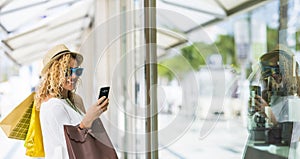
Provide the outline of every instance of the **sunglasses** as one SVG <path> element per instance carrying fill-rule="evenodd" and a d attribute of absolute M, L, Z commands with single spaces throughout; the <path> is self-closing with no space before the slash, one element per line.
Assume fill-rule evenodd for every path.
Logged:
<path fill-rule="evenodd" d="M 77 68 L 69 68 L 66 73 L 66 77 L 71 76 L 74 74 L 77 76 L 81 76 L 83 72 L 83 68 L 75 67 Z"/>
<path fill-rule="evenodd" d="M 262 77 L 264 78 L 268 78 L 268 77 L 276 74 L 280 74 L 280 70 L 278 66 L 266 66 L 262 68 Z"/>

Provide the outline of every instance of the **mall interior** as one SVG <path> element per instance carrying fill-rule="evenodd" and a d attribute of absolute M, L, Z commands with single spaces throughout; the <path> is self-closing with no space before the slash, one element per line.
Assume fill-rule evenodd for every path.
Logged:
<path fill-rule="evenodd" d="M 75 91 L 82 97 L 86 109 L 96 101 L 101 87 L 110 86 L 108 110 L 100 116 L 105 128 L 120 159 L 196 159 L 201 158 L 224 159 L 295 159 L 300 158 L 300 124 L 300 101 L 298 92 L 300 88 L 299 70 L 300 50 L 300 0 L 124 0 L 0 0 L 0 121 L 4 119 L 27 97 L 36 90 L 41 78 L 41 71 L 43 67 L 43 57 L 49 49 L 58 44 L 65 44 L 72 51 L 79 52 L 85 57 L 81 66 L 84 70 Z M 24 140 L 10 139 L 5 132 L 0 129 L 0 159 L 20 159 L 33 158 L 25 154 Z"/>

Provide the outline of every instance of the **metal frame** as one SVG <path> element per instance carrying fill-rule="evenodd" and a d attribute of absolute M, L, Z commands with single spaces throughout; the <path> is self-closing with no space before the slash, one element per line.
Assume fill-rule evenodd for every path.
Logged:
<path fill-rule="evenodd" d="M 156 91 L 157 83 L 157 47 L 156 43 L 157 43 L 156 37 L 157 33 L 156 28 L 156 0 L 144 0 L 144 10 L 145 16 L 144 21 L 145 27 L 144 31 L 145 37 L 146 50 L 145 69 L 145 76 L 146 90 L 145 94 L 146 100 L 146 127 L 145 125 L 146 131 L 146 151 L 147 149 L 146 158 L 149 159 L 158 159 L 158 136 L 157 129 L 158 131 L 157 112 L 157 89 Z M 150 89 L 152 89 L 151 91 L 150 93 Z"/>
<path fill-rule="evenodd" d="M 246 11 L 244 10 L 247 9 L 249 10 L 251 7 L 253 10 L 255 5 L 257 7 L 264 4 L 270 1 L 271 0 L 251 0 L 237 6 L 229 10 L 226 10 L 224 6 L 219 0 L 215 0 L 215 1 L 225 12 L 227 16 L 227 18 L 242 11 Z M 189 34 L 194 31 L 203 27 L 206 27 L 214 24 L 218 22 L 220 22 L 225 19 L 223 18 L 224 19 L 216 18 L 212 20 L 197 26 L 183 33 Z"/>

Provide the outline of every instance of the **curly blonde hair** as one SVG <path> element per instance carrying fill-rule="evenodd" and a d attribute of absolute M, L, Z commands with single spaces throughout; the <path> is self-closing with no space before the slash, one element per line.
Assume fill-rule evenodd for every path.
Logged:
<path fill-rule="evenodd" d="M 63 98 L 62 95 L 63 89 L 64 91 L 63 85 L 66 79 L 66 74 L 68 70 L 69 65 L 71 58 L 77 59 L 70 54 L 66 54 L 61 56 L 58 60 L 53 61 L 53 62 L 49 68 L 42 76 L 41 82 L 39 86 L 35 97 L 36 104 L 36 108 L 38 111 L 40 107 L 42 102 L 44 101 L 49 97 L 59 98 Z M 74 103 L 73 95 L 75 94 L 70 91 L 68 91 L 68 98 L 72 101 L 70 102 Z"/>
<path fill-rule="evenodd" d="M 288 95 L 292 95 L 297 94 L 299 97 L 300 93 L 300 82 L 298 74 L 299 68 L 299 66 L 297 62 L 295 64 L 293 61 L 295 57 L 284 52 L 281 52 L 279 58 L 280 71 L 282 74 L 283 78 L 282 78 L 284 86 L 283 86 L 286 90 Z M 294 67 L 295 69 L 295 70 L 293 69 Z M 297 66 L 292 66 L 295 65 Z"/>

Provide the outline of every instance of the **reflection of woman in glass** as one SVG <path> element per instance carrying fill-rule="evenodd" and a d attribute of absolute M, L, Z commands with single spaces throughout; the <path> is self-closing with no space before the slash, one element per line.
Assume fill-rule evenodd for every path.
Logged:
<path fill-rule="evenodd" d="M 294 55 L 287 50 L 284 46 L 280 45 L 279 48 L 272 51 L 261 56 L 260 60 L 262 79 L 262 86 L 265 88 L 262 92 L 262 97 L 256 95 L 256 99 L 255 103 L 259 112 L 265 113 L 268 119 L 270 126 L 274 127 L 281 123 L 285 123 L 281 126 L 282 130 L 282 137 L 287 133 L 292 133 L 290 132 L 292 128 L 287 126 L 292 124 L 289 118 L 289 99 L 299 97 L 300 93 L 300 83 L 297 72 L 298 72 L 298 66 L 295 60 Z M 294 124 L 293 132 L 292 139 L 282 139 L 285 140 L 290 140 L 284 142 L 294 142 L 299 141 L 299 132 L 297 124 Z"/>
<path fill-rule="evenodd" d="M 300 105 L 290 104 L 291 103 L 299 103 L 300 87 L 300 81 L 298 75 L 298 71 L 299 67 L 293 54 L 283 45 L 279 45 L 278 48 L 262 55 L 259 60 L 260 68 L 258 72 L 254 71 L 250 76 L 251 85 L 249 108 L 249 131 L 250 135 L 244 155 L 244 159 L 261 158 L 299 158 L 296 153 L 297 147 L 297 143 L 299 142 L 300 132 L 300 123 L 288 116 L 292 113 L 288 111 L 291 107 Z M 257 88 L 257 91 L 253 88 Z M 262 90 L 260 93 L 260 87 Z"/>

